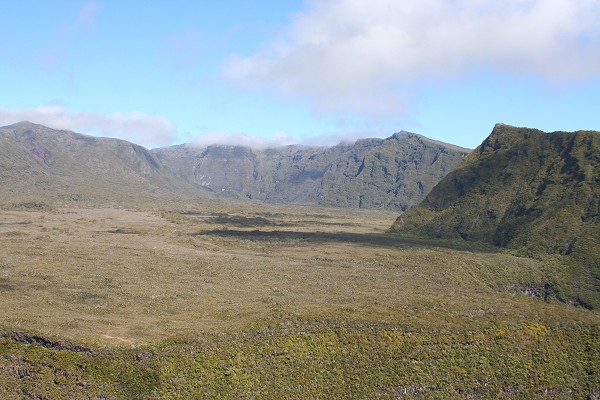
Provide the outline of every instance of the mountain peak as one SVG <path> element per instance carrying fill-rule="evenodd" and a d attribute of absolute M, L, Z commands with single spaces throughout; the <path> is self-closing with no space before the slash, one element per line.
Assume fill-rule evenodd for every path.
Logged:
<path fill-rule="evenodd" d="M 41 129 L 39 128 L 48 129 L 52 129 L 48 127 L 40 124 L 35 123 L 25 120 L 16 123 L 5 126 L 6 127 L 20 128 L 24 128 L 29 129 L 34 128 Z"/>
<path fill-rule="evenodd" d="M 25 126 L 38 125 L 40 124 L 36 124 L 30 121 L 24 120 L 8 125 L 9 126 L 15 126 L 13 127 L 21 126 Z"/>
<path fill-rule="evenodd" d="M 59 130 L 48 127 L 44 125 L 39 124 L 24 120 L 10 125 L 1 127 L 0 129 L 6 130 L 11 132 L 14 134 L 32 134 L 36 135 L 43 134 L 53 134 L 57 132 L 66 132 L 73 133 L 72 131 L 66 130 Z"/>
<path fill-rule="evenodd" d="M 231 195 L 272 203 L 318 204 L 332 206 L 405 210 L 422 199 L 431 188 L 470 151 L 443 143 L 432 141 L 423 136 L 407 132 L 400 132 L 386 139 L 376 138 L 357 139 L 354 143 L 343 142 L 329 147 L 299 146 L 295 145 L 265 150 L 247 148 L 239 146 L 209 146 L 204 149 L 177 147 L 159 149 L 155 153 L 165 165 L 191 182 L 218 192 L 226 192 Z"/>
<path fill-rule="evenodd" d="M 65 199 L 95 204 L 111 204 L 117 201 L 125 202 L 156 193 L 186 196 L 203 194 L 194 186 L 186 183 L 162 166 L 152 153 L 140 146 L 120 139 L 98 138 L 64 130 L 56 130 L 27 121 L 22 121 L 11 125 L 0 128 L 0 203 L 28 201 L 41 199 L 49 203 L 60 203 Z"/>
<path fill-rule="evenodd" d="M 395 133 L 388 139 L 399 139 L 407 137 L 417 136 L 421 136 L 415 133 L 403 130 L 400 131 Z"/>
<path fill-rule="evenodd" d="M 470 149 L 429 138 L 420 134 L 403 130 L 394 134 L 385 140 L 412 140 L 426 144 L 436 146 L 450 150 L 464 153 L 468 153 L 472 151 L 472 149 Z"/>

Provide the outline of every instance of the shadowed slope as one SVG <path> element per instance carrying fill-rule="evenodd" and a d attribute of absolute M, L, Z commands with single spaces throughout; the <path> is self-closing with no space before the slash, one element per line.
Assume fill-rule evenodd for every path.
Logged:
<path fill-rule="evenodd" d="M 585 271 L 576 271 L 577 279 L 588 287 L 587 301 L 599 305 L 600 277 L 600 178 L 600 133 L 590 131 L 545 133 L 534 129 L 520 128 L 497 124 L 490 136 L 455 169 L 436 185 L 423 202 L 398 218 L 392 227 L 392 231 L 430 237 L 453 238 L 486 242 L 498 246 L 519 249 L 530 255 L 559 254 L 561 262 L 576 262 Z"/>

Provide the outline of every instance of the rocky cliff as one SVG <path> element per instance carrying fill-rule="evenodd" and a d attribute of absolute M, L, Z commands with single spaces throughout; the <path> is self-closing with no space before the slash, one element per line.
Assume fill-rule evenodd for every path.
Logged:
<path fill-rule="evenodd" d="M 287 146 L 274 149 L 259 150 L 236 146 L 215 145 L 204 148 L 195 148 L 188 145 L 173 146 L 154 150 L 159 159 L 166 165 L 189 182 L 208 188 L 216 192 L 227 192 L 236 196 L 274 203 L 316 204 L 332 206 L 405 210 L 422 200 L 432 187 L 467 155 L 470 150 L 428 139 L 420 135 L 401 131 L 386 139 L 361 139 L 352 144 L 341 144 L 331 147 Z"/>

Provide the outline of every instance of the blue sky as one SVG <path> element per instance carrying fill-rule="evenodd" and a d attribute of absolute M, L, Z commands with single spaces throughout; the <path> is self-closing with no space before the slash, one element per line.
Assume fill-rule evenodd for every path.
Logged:
<path fill-rule="evenodd" d="M 496 122 L 533 127 L 547 131 L 588 129 L 600 130 L 600 0 L 381 0 L 201 1 L 124 0 L 42 1 L 23 0 L 3 4 L 3 22 L 0 26 L 0 126 L 28 119 L 55 128 L 126 139 L 150 148 L 186 142 L 199 144 L 228 143 L 262 146 L 297 143 L 328 145 L 363 137 L 386 137 L 402 129 L 473 149 L 488 135 Z"/>

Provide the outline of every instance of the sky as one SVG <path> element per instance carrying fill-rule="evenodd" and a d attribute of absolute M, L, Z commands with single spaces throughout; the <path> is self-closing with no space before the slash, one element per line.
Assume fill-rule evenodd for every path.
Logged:
<path fill-rule="evenodd" d="M 600 130 L 600 0 L 249 0 L 210 1 L 206 0 L 56 0 L 1 0 L 3 17 L 0 26 L 0 126 L 26 120 L 55 128 L 128 140 L 150 148 L 186 143 L 202 146 L 217 143 L 267 147 L 291 144 L 330 145 L 366 137 L 388 137 L 401 129 L 471 149 L 479 145 L 498 122 L 550 131 Z"/>

